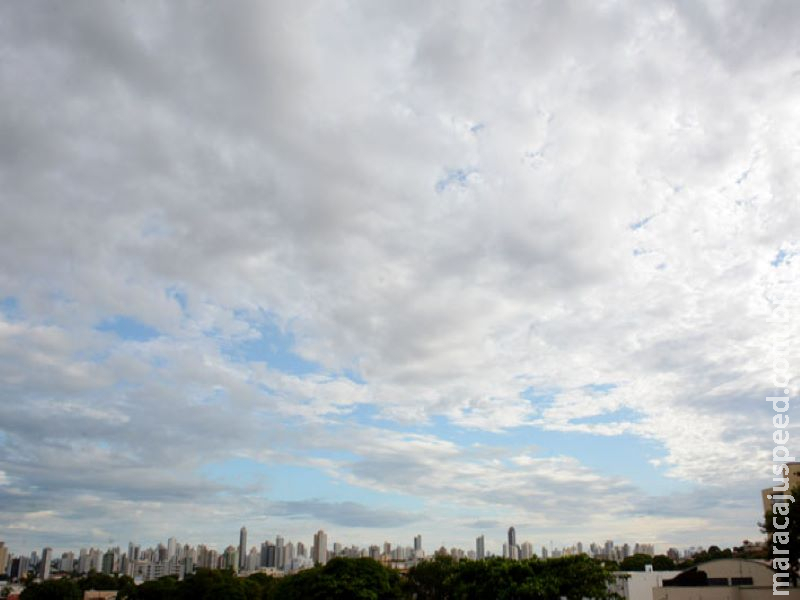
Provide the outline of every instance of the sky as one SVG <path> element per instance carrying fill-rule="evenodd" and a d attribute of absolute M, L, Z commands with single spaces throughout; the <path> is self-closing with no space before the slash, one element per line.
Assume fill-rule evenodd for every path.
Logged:
<path fill-rule="evenodd" d="M 96 2 L 8 2 L 0 4 L 0 538 L 15 551 L 156 543 L 174 535 L 181 543 L 236 544 L 243 524 L 253 545 L 278 534 L 308 545 L 318 528 L 340 544 L 397 544 L 472 548 L 478 534 L 498 553 L 509 525 L 536 548 L 603 541 L 656 543 L 658 549 L 759 540 L 760 489 L 771 485 L 774 382 L 775 368 L 783 369 L 791 396 L 797 395 L 800 240 L 800 4 L 792 1 L 508 2 Z"/>

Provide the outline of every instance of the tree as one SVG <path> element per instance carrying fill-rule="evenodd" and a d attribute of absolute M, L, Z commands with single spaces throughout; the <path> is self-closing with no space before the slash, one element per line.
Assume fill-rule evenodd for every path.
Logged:
<path fill-rule="evenodd" d="M 638 553 L 627 557 L 620 563 L 619 568 L 620 571 L 644 571 L 647 564 L 652 564 L 653 560 L 649 555 L 640 553 Z"/>
<path fill-rule="evenodd" d="M 303 571 L 281 579 L 273 596 L 282 600 L 399 600 L 403 599 L 399 575 L 373 559 L 365 558 L 351 559 L 338 557 L 329 561 L 326 565 Z"/>
<path fill-rule="evenodd" d="M 665 555 L 657 555 L 652 558 L 653 569 L 656 571 L 664 571 L 675 570 L 676 566 L 674 560 L 669 557 Z"/>
<path fill-rule="evenodd" d="M 25 588 L 20 595 L 20 600 L 81 600 L 83 595 L 77 583 L 73 580 L 68 578 L 62 579 L 53 579 L 40 582 L 29 583 Z"/>
<path fill-rule="evenodd" d="M 573 556 L 549 560 L 532 559 L 520 561 L 495 558 L 479 561 L 463 561 L 455 562 L 447 558 L 439 558 L 421 563 L 409 570 L 407 581 L 411 596 L 423 600 L 546 600 L 593 598 L 599 600 L 609 599 L 614 595 L 609 592 L 608 586 L 614 579 L 613 573 L 606 566 L 586 556 Z"/>
<path fill-rule="evenodd" d="M 146 582 L 137 587 L 133 595 L 129 596 L 133 600 L 173 600 L 180 595 L 180 584 L 174 576 L 167 576 L 159 579 Z"/>

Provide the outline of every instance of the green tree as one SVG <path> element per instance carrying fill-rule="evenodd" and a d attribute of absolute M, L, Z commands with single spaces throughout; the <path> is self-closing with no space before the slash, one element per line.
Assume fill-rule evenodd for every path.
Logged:
<path fill-rule="evenodd" d="M 649 555 L 645 554 L 637 553 L 622 560 L 619 566 L 619 571 L 644 571 L 646 565 L 653 563 L 653 559 Z"/>
<path fill-rule="evenodd" d="M 675 570 L 676 566 L 674 560 L 669 557 L 665 555 L 657 555 L 652 558 L 653 569 L 656 571 L 664 571 Z"/>
<path fill-rule="evenodd" d="M 168 576 L 155 580 L 145 582 L 137 587 L 133 595 L 129 596 L 133 600 L 174 600 L 179 597 L 181 585 L 174 576 Z"/>
<path fill-rule="evenodd" d="M 83 595 L 76 581 L 68 578 L 62 579 L 53 579 L 42 582 L 34 582 L 27 585 L 20 596 L 20 600 L 81 600 Z"/>
<path fill-rule="evenodd" d="M 369 558 L 350 559 L 338 557 L 333 559 L 323 566 L 303 571 L 294 575 L 282 578 L 275 589 L 274 597 L 283 600 L 399 600 L 403 598 L 399 576 L 396 572 Z"/>
<path fill-rule="evenodd" d="M 409 570 L 407 584 L 410 595 L 421 600 L 557 600 L 563 598 L 578 600 L 589 597 L 599 600 L 611 598 L 607 585 L 615 579 L 612 571 L 597 561 L 585 556 L 575 556 L 544 561 L 536 559 L 517 561 L 495 558 L 479 561 L 463 561 L 457 562 L 444 558 L 422 563 Z"/>
<path fill-rule="evenodd" d="M 449 556 L 435 556 L 433 560 L 421 562 L 409 569 L 406 578 L 406 585 L 411 594 L 415 594 L 418 600 L 448 600 L 453 597 L 452 580 L 456 572 L 456 562 Z M 474 565 L 480 565 L 485 561 L 477 561 Z M 476 568 L 482 575 L 483 567 Z"/>

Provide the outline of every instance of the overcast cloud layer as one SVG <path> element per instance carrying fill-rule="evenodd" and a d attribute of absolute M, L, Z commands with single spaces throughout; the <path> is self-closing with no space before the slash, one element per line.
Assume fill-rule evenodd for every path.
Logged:
<path fill-rule="evenodd" d="M 279 534 L 307 543 L 319 527 L 340 543 L 403 542 L 422 532 L 425 548 L 471 544 L 481 532 L 495 552 L 508 525 L 536 546 L 608 539 L 673 545 L 730 544 L 758 536 L 759 489 L 770 484 L 771 414 L 773 337 L 783 338 L 792 376 L 800 356 L 797 332 L 800 200 L 800 3 L 790 2 L 560 2 L 512 3 L 339 2 L 261 3 L 7 2 L 0 5 L 0 537 L 15 550 L 156 542 L 174 534 L 181 542 L 233 544 L 243 523 L 256 541 Z M 767 322 L 778 301 L 788 308 L 785 324 Z"/>

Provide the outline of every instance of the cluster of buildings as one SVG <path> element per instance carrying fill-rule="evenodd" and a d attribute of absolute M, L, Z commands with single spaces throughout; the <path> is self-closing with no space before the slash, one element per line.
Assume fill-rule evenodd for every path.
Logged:
<path fill-rule="evenodd" d="M 239 534 L 239 543 L 220 550 L 203 545 L 181 544 L 173 537 L 155 547 L 143 548 L 131 542 L 125 551 L 118 546 L 103 550 L 96 548 L 82 548 L 77 555 L 72 551 L 55 556 L 51 547 L 44 548 L 40 557 L 35 551 L 29 556 L 12 556 L 4 543 L 0 541 L 0 573 L 4 573 L 10 581 L 20 581 L 30 573 L 43 580 L 55 574 L 86 574 L 92 571 L 100 573 L 126 575 L 139 582 L 172 575 L 181 579 L 199 568 L 230 569 L 243 575 L 260 572 L 273 575 L 295 572 L 319 564 L 324 564 L 332 557 L 371 558 L 393 568 L 404 570 L 426 558 L 421 535 L 414 536 L 412 546 L 394 545 L 388 542 L 367 547 L 345 546 L 337 542 L 329 546 L 327 534 L 322 530 L 314 534 L 312 543 L 308 546 L 299 541 L 294 543 L 279 535 L 273 540 L 266 540 L 257 545 L 249 545 L 247 527 L 241 527 Z M 583 554 L 599 558 L 620 560 L 634 553 L 654 554 L 653 545 L 642 544 L 615 546 L 611 540 L 602 546 L 592 543 L 585 550 L 582 543 L 560 549 L 542 547 L 540 556 L 544 558 Z M 474 550 L 441 547 L 433 554 L 449 556 L 457 560 L 464 559 L 481 560 L 495 555 L 486 550 L 485 539 L 482 535 L 477 538 Z M 515 528 L 508 529 L 508 540 L 503 544 L 502 557 L 514 560 L 524 560 L 535 556 L 533 545 L 529 542 L 517 543 Z"/>

